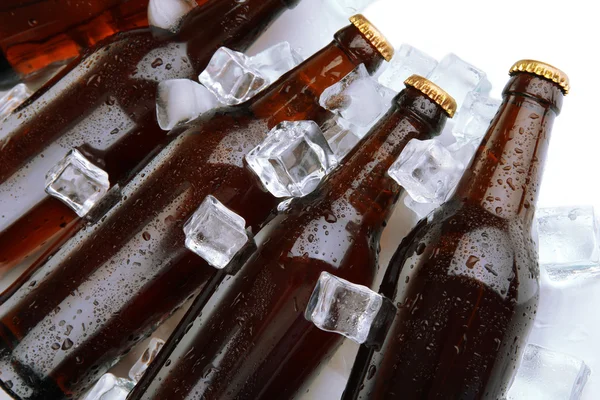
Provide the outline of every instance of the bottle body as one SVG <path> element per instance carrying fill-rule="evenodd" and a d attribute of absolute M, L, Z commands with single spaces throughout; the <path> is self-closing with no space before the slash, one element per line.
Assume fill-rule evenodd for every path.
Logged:
<path fill-rule="evenodd" d="M 399 308 L 381 349 L 361 348 L 345 393 L 344 399 L 391 399 L 400 394 L 407 399 L 502 399 L 510 384 L 535 318 L 539 293 L 539 270 L 536 247 L 531 234 L 531 226 L 552 124 L 560 109 L 563 94 L 556 84 L 531 74 L 519 73 L 511 78 L 504 91 L 504 100 L 470 166 L 461 180 L 452 199 L 421 221 L 403 241 L 391 261 L 379 292 L 391 299 Z"/>
<path fill-rule="evenodd" d="M 67 237 L 64 221 L 77 219 L 75 212 L 58 204 L 59 200 L 49 198 L 44 191 L 44 176 L 38 171 L 48 171 L 75 147 L 92 162 L 107 172 L 111 185 L 125 181 L 130 174 L 170 140 L 156 122 L 155 107 L 157 86 L 162 80 L 180 78 L 195 79 L 208 62 L 217 48 L 224 45 L 243 50 L 287 7 L 279 0 L 272 0 L 255 5 L 253 1 L 231 13 L 224 12 L 239 4 L 234 0 L 215 0 L 198 7 L 189 14 L 178 35 L 155 37 L 149 29 L 128 32 L 115 37 L 66 73 L 52 85 L 37 93 L 27 106 L 13 113 L 0 128 L 0 144 L 3 148 L 0 157 L 0 207 L 10 217 L 3 219 L 0 229 L 0 274 L 16 266 L 27 256 L 35 263 L 35 254 L 45 245 L 48 251 L 55 250 Z M 51 215 L 49 221 L 61 221 L 57 224 L 38 219 L 33 215 Z M 232 28 L 226 31 L 215 27 L 222 22 Z M 239 13 L 245 13 L 246 19 L 236 19 Z"/>

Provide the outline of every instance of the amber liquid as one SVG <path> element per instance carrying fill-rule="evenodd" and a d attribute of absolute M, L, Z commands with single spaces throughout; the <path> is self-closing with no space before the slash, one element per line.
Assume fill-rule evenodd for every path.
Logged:
<path fill-rule="evenodd" d="M 80 55 L 83 50 L 118 32 L 148 26 L 147 13 L 148 0 L 60 0 L 56 1 L 42 0 L 27 2 L 20 0 L 3 0 L 0 6 L 0 49 L 8 62 L 18 74 L 24 77 L 54 64 L 63 64 Z"/>
<path fill-rule="evenodd" d="M 528 74 L 518 74 L 511 79 L 504 92 L 504 101 L 479 149 L 473 162 L 461 181 L 453 198 L 420 223 L 401 244 L 390 263 L 380 290 L 398 306 L 398 311 L 383 346 L 377 351 L 362 346 L 343 399 L 486 399 L 495 400 L 503 398 L 517 365 L 536 314 L 539 289 L 539 270 L 534 242 L 531 237 L 531 225 L 551 128 L 560 107 L 562 94 L 555 84 Z"/>
<path fill-rule="evenodd" d="M 78 394 L 92 383 L 135 344 L 147 335 L 189 297 L 197 293 L 216 271 L 198 256 L 185 248 L 183 226 L 208 194 L 212 194 L 228 207 L 244 217 L 249 227 L 256 232 L 278 201 L 263 190 L 243 164 L 244 155 L 261 142 L 269 129 L 283 120 L 308 119 L 324 120 L 328 115 L 317 103 L 323 90 L 342 78 L 359 64 L 365 62 L 377 67 L 382 60 L 373 47 L 366 49 L 365 40 L 355 27 L 349 27 L 337 34 L 338 40 L 290 73 L 251 103 L 217 111 L 213 116 L 206 116 L 174 133 L 175 139 L 123 188 L 123 200 L 106 215 L 104 221 L 82 231 L 71 240 L 10 298 L 2 305 L 0 331 L 3 349 L 0 364 L 2 384 L 18 394 L 32 390 L 35 398 L 63 397 Z"/>
<path fill-rule="evenodd" d="M 387 175 L 387 171 L 410 139 L 417 138 L 427 139 L 441 131 L 446 119 L 441 108 L 420 92 L 411 88 L 403 92 L 392 109 L 334 173 L 311 195 L 293 201 L 290 209 L 270 222 L 264 229 L 264 238 L 257 251 L 237 275 L 218 289 L 206 309 L 207 317 L 200 316 L 182 337 L 169 339 L 169 342 L 182 340 L 157 373 L 151 371 L 132 395 L 131 399 L 178 399 L 191 398 L 216 399 L 289 399 L 322 361 L 326 360 L 340 342 L 340 337 L 319 330 L 304 318 L 304 311 L 319 276 L 323 270 L 362 285 L 371 285 L 377 268 L 379 241 L 383 229 L 400 194 L 400 187 Z"/>
<path fill-rule="evenodd" d="M 11 214 L 0 220 L 0 276 L 45 246 L 55 250 L 71 235 L 65 235 L 63 222 L 77 218 L 75 212 L 58 204 L 58 200 L 48 198 L 44 192 L 44 174 L 73 147 L 79 148 L 86 156 L 109 174 L 111 184 L 125 180 L 132 170 L 144 163 L 169 141 L 167 133 L 161 130 L 156 122 L 155 109 L 157 85 L 162 80 L 176 78 L 197 79 L 217 48 L 223 45 L 240 50 L 246 49 L 263 30 L 286 8 L 281 0 L 239 2 L 235 0 L 213 0 L 193 10 L 185 20 L 179 34 L 155 37 L 149 29 L 133 31 L 119 35 L 97 49 L 44 91 L 38 93 L 28 106 L 15 113 L 0 126 L 0 143 L 0 207 Z M 29 273 L 35 270 L 36 260 L 27 260 L 33 264 Z M 221 29 L 221 25 L 229 26 L 227 30 Z"/>

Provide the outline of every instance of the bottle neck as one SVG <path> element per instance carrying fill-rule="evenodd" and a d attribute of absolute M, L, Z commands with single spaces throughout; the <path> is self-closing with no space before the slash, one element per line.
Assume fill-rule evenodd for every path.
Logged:
<path fill-rule="evenodd" d="M 447 116 L 440 106 L 416 89 L 409 87 L 401 92 L 396 98 L 390 110 L 344 160 L 344 165 L 330 174 L 322 188 L 327 191 L 330 198 L 344 198 L 364 215 L 370 216 L 364 221 L 374 227 L 373 232 L 380 232 L 393 211 L 393 205 L 397 201 L 401 188 L 388 174 L 388 170 L 397 159 L 409 141 L 413 139 L 427 140 L 440 134 L 447 120 Z"/>
<path fill-rule="evenodd" d="M 358 29 L 351 25 L 336 33 L 334 41 L 293 70 L 289 72 L 251 101 L 250 108 L 258 118 L 266 119 L 270 128 L 284 121 L 314 120 L 319 123 L 331 115 L 319 106 L 319 99 L 324 90 L 338 82 L 363 62 L 370 73 L 376 72 L 384 59 L 377 51 L 362 35 Z"/>
<path fill-rule="evenodd" d="M 461 180 L 453 198 L 477 205 L 504 219 L 521 219 L 527 226 L 532 223 L 539 191 L 550 135 L 555 117 L 559 114 L 562 103 L 563 93 L 556 84 L 531 74 L 519 73 L 510 79 L 503 93 L 503 101 L 484 138 L 478 149 L 474 159 Z"/>

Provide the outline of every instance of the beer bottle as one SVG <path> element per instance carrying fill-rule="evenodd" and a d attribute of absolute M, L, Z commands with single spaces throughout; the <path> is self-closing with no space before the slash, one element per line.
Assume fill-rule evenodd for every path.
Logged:
<path fill-rule="evenodd" d="M 123 197 L 99 222 L 72 238 L 0 307 L 0 384 L 18 394 L 33 392 L 37 398 L 63 397 L 76 394 L 95 380 L 132 346 L 146 336 L 188 298 L 198 292 L 218 271 L 185 246 L 184 224 L 210 194 L 245 219 L 249 228 L 256 232 L 278 202 L 269 193 L 265 193 L 253 175 L 242 163 L 245 154 L 260 143 L 272 127 L 285 120 L 325 120 L 330 114 L 319 106 L 319 97 L 326 88 L 337 82 L 363 62 L 372 73 L 389 54 L 370 34 L 376 30 L 363 18 L 356 17 L 353 24 L 337 32 L 334 41 L 253 99 L 238 106 L 218 110 L 212 115 L 206 115 L 173 133 L 176 138 L 122 189 Z"/>
<path fill-rule="evenodd" d="M 101 40 L 121 31 L 147 26 L 147 12 L 148 0 L 69 0 L 24 2 L 20 0 L 3 0 L 0 10 L 0 63 L 8 67 L 3 75 L 9 74 L 26 78 L 52 64 L 59 65 L 77 57 L 85 49 L 91 47 Z"/>
<path fill-rule="evenodd" d="M 380 350 L 361 346 L 343 399 L 503 399 L 535 318 L 539 292 L 539 268 L 531 228 L 553 122 L 561 109 L 563 97 L 569 90 L 568 78 L 563 72 L 547 64 L 530 60 L 516 62 L 510 71 L 511 77 L 503 92 L 503 101 L 470 165 L 451 199 L 418 224 L 399 246 L 386 271 L 380 291 L 399 308 Z"/>
<path fill-rule="evenodd" d="M 232 279 L 214 293 L 214 306 L 203 311 L 209 314 L 204 321 L 198 314 L 203 308 L 193 307 L 180 326 L 193 326 L 181 337 L 172 337 L 167 351 L 171 351 L 168 361 L 161 357 L 162 365 L 155 365 L 132 399 L 181 399 L 195 397 L 209 399 L 239 398 L 256 399 L 291 398 L 302 383 L 341 341 L 339 337 L 322 332 L 305 319 L 303 315 L 313 288 L 322 271 L 329 271 L 347 279 L 366 285 L 372 284 L 377 268 L 380 236 L 402 189 L 387 175 L 387 171 L 409 141 L 414 138 L 429 139 L 442 131 L 448 114 L 453 115 L 456 106 L 453 99 L 425 78 L 414 76 L 407 80 L 407 88 L 397 96 L 391 109 L 365 138 L 312 194 L 294 200 L 286 211 L 267 224 L 264 229 L 264 240 L 250 259 Z M 172 348 L 173 341 L 181 341 L 176 347 Z"/>
<path fill-rule="evenodd" d="M 112 185 L 122 180 L 152 152 L 165 144 L 166 135 L 157 124 L 155 110 L 157 86 L 162 80 L 174 78 L 197 78 L 217 48 L 222 45 L 245 50 L 263 30 L 284 10 L 295 5 L 300 0 L 249 0 L 242 4 L 237 0 L 212 0 L 192 10 L 176 36 L 154 37 L 149 29 L 131 31 L 117 36 L 95 51 L 61 79 L 28 105 L 12 114 L 0 127 L 0 147 L 0 205 L 6 216 L 0 221 L 0 276 L 28 257 L 26 267 L 48 256 L 83 225 L 76 212 L 44 192 L 44 174 L 53 168 L 72 148 L 76 148 L 91 162 L 106 172 Z"/>

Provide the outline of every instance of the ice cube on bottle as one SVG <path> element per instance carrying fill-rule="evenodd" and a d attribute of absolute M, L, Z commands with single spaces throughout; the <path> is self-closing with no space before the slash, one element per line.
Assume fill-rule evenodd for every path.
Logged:
<path fill-rule="evenodd" d="M 24 102 L 30 97 L 33 92 L 24 84 L 20 83 L 15 86 L 3 96 L 0 99 L 0 122 L 4 120 L 7 117 Z"/>
<path fill-rule="evenodd" d="M 112 374 L 108 373 L 103 375 L 87 394 L 81 400 L 125 400 L 127 396 L 134 386 L 134 382 L 122 378 L 118 378 Z"/>
<path fill-rule="evenodd" d="M 129 371 L 128 375 L 130 379 L 134 382 L 138 382 L 142 377 L 147 369 L 156 357 L 161 349 L 164 345 L 165 341 L 159 338 L 152 337 L 150 341 L 144 352 L 132 367 Z"/>
<path fill-rule="evenodd" d="M 337 165 L 337 160 L 318 125 L 312 121 L 297 121 L 293 122 L 284 122 L 275 127 L 267 136 L 263 142 L 249 152 L 246 158 L 249 166 L 259 178 L 267 190 L 277 197 L 302 197 L 312 192 L 328 172 Z"/>
<path fill-rule="evenodd" d="M 205 87 L 191 80 L 185 79 L 173 79 L 160 82 L 158 86 L 156 108 L 157 114 L 157 118 L 160 128 L 167 131 L 172 129 L 179 124 L 188 122 L 194 119 L 217 106 L 218 102 L 214 94 Z"/>
<path fill-rule="evenodd" d="M 209 194 L 184 226 L 184 232 L 186 237 L 185 244 L 187 248 L 201 257 L 212 266 L 219 269 L 224 269 L 248 241 L 248 236 L 245 230 L 245 219 L 229 209 L 213 196 Z"/>
<path fill-rule="evenodd" d="M 150 0 L 148 4 L 148 21 L 149 25 L 170 31 L 176 33 L 178 30 L 183 19 L 198 3 L 194 0 Z"/>
<path fill-rule="evenodd" d="M 97 204 L 108 191 L 110 187 L 109 178 L 106 172 L 89 161 L 82 153 L 75 149 L 73 149 L 48 172 L 46 176 L 46 185 L 45 189 L 48 194 L 60 200 L 66 204 L 76 212 L 78 216 L 83 217 Z"/>
<path fill-rule="evenodd" d="M 476 92 L 469 92 L 465 98 L 463 105 L 455 118 L 455 124 L 452 132 L 458 143 L 465 143 L 471 141 L 481 141 L 487 130 L 501 103 L 501 101 Z"/>
<path fill-rule="evenodd" d="M 403 44 L 400 48 L 396 50 L 394 57 L 383 72 L 379 77 L 379 82 L 387 87 L 392 89 L 397 92 L 401 91 L 405 88 L 404 81 L 409 77 L 415 74 L 425 77 L 429 76 L 438 64 L 436 59 L 417 49 L 407 44 Z"/>
<path fill-rule="evenodd" d="M 293 49 L 289 43 L 284 41 L 270 47 L 249 59 L 250 65 L 261 73 L 271 84 L 277 80 L 283 75 L 303 62 L 303 58 L 297 51 Z"/>
<path fill-rule="evenodd" d="M 355 133 L 358 129 L 352 125 L 352 124 L 340 117 L 336 117 L 331 119 L 323 125 L 322 129 L 325 137 L 327 140 L 331 149 L 338 160 L 342 160 L 358 143 L 360 141 L 360 137 Z"/>

